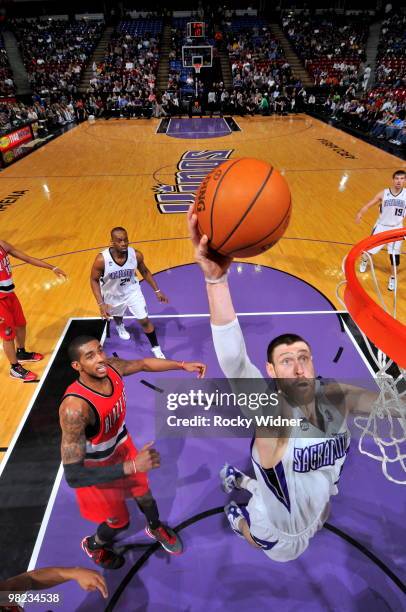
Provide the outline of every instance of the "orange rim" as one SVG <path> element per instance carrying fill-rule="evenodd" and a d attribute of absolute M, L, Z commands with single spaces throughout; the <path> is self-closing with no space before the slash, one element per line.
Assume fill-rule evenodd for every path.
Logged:
<path fill-rule="evenodd" d="M 386 243 L 395 242 L 406 238 L 406 228 L 401 228 L 380 233 L 364 239 L 354 246 L 346 257 L 345 264 L 345 274 L 347 282 L 344 294 L 344 302 L 352 318 L 371 341 L 402 368 L 406 368 L 406 326 L 384 311 L 366 292 L 361 285 L 355 272 L 357 259 L 363 252 Z"/>

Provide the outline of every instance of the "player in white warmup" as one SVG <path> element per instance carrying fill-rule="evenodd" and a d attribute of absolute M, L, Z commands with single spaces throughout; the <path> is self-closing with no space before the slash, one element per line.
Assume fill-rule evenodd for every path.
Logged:
<path fill-rule="evenodd" d="M 379 204 L 380 213 L 372 232 L 373 235 L 383 232 L 396 229 L 403 227 L 403 221 L 406 214 L 406 190 L 405 186 L 406 172 L 403 170 L 397 170 L 392 176 L 392 186 L 380 192 L 371 200 L 360 209 L 356 217 L 356 222 L 359 223 L 368 209 Z M 391 265 L 399 266 L 402 240 L 387 245 Z M 368 264 L 368 257 L 362 256 L 360 264 L 360 272 L 366 272 Z M 393 291 L 395 288 L 395 277 L 391 274 L 388 284 L 388 290 Z M 369 254 L 375 254 L 381 250 L 385 245 L 381 245 L 369 250 Z"/>
<path fill-rule="evenodd" d="M 252 494 L 246 509 L 232 502 L 225 507 L 225 512 L 234 532 L 243 537 L 254 547 L 262 549 L 269 558 L 282 562 L 295 559 L 305 551 L 312 536 L 321 529 L 328 516 L 330 497 L 338 493 L 337 484 L 348 451 L 350 440 L 346 419 L 348 410 L 368 411 L 376 393 L 352 386 L 316 380 L 310 345 L 305 340 L 294 334 L 285 334 L 274 339 L 268 346 L 267 371 L 275 380 L 283 412 L 301 420 L 300 426 L 288 431 L 257 427 L 251 453 L 256 478 L 250 478 L 235 467 L 226 464 L 220 473 L 223 489 L 227 492 L 237 489 L 246 489 Z M 210 309 L 212 334 L 218 361 L 225 376 L 230 379 L 256 379 L 256 390 L 262 392 L 269 389 L 260 372 L 248 357 L 242 332 L 235 313 L 227 281 L 227 271 L 232 260 L 208 250 L 206 236 L 200 237 L 197 227 L 197 218 L 190 209 L 188 217 L 190 233 L 195 250 L 195 258 L 205 277 Z M 240 380 L 241 392 L 244 383 Z"/>
<path fill-rule="evenodd" d="M 114 318 L 120 338 L 129 341 L 130 335 L 123 324 L 123 316 L 127 309 L 136 317 L 151 345 L 151 351 L 156 358 L 166 359 L 158 342 L 154 326 L 149 319 L 145 300 L 136 274 L 137 269 L 154 291 L 159 301 L 167 303 L 168 299 L 158 287 L 151 273 L 144 262 L 144 258 L 141 252 L 129 246 L 127 231 L 121 227 L 116 227 L 111 230 L 111 247 L 98 254 L 92 267 L 91 274 L 91 287 L 103 318 Z"/>

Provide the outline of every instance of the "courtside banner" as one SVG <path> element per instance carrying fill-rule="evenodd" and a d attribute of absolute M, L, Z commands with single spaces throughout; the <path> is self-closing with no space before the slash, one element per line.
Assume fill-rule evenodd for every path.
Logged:
<path fill-rule="evenodd" d="M 33 140 L 32 132 L 30 126 L 25 126 L 17 130 L 13 131 L 6 135 L 0 138 L 0 152 L 4 153 L 6 151 L 24 143 Z"/>

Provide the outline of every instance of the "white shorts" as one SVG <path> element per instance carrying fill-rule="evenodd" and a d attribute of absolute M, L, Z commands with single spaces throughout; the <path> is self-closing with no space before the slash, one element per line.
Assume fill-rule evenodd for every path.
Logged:
<path fill-rule="evenodd" d="M 299 557 L 307 548 L 311 539 L 323 526 L 328 517 L 330 506 L 328 502 L 318 519 L 317 518 L 312 525 L 303 535 L 295 535 L 283 537 L 273 526 L 269 519 L 267 511 L 260 494 L 255 491 L 252 495 L 246 509 L 249 516 L 250 525 L 249 527 L 251 535 L 256 542 L 262 549 L 265 554 L 271 559 L 278 562 L 285 562 L 293 560 Z"/>
<path fill-rule="evenodd" d="M 400 255 L 401 250 L 402 240 L 394 242 L 385 244 L 373 248 L 368 251 L 371 254 L 375 254 L 379 252 L 383 248 L 386 246 L 388 251 L 389 255 Z M 403 228 L 403 224 L 396 226 L 387 226 L 378 224 L 373 228 L 372 236 L 386 231 L 392 230 L 399 229 Z"/>
<path fill-rule="evenodd" d="M 128 309 L 132 315 L 136 317 L 139 320 L 145 319 L 148 315 L 146 303 L 139 285 L 135 285 L 132 289 L 128 296 L 125 296 L 121 299 L 124 301 L 117 302 L 117 298 L 110 295 L 103 295 L 103 299 L 105 303 L 111 305 L 110 312 L 112 316 L 122 317 Z"/>

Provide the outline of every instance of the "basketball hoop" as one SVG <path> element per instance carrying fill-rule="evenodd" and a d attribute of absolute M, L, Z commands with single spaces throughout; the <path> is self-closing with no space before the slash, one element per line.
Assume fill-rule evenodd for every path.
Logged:
<path fill-rule="evenodd" d="M 362 287 L 356 275 L 355 268 L 357 258 L 364 252 L 369 256 L 370 263 L 374 263 L 367 251 L 372 248 L 387 243 L 395 242 L 406 238 L 406 230 L 404 228 L 380 233 L 369 237 L 355 245 L 344 260 L 344 271 L 346 278 L 345 284 L 344 301 L 348 311 L 359 327 L 368 337 L 379 348 L 402 368 L 406 368 L 406 326 L 398 321 L 372 299 Z M 396 279 L 396 266 L 394 266 L 394 275 Z M 376 282 L 379 298 L 380 292 Z M 394 294 L 396 302 L 397 290 Z M 375 282 L 376 277 L 373 272 Z"/>
<path fill-rule="evenodd" d="M 376 369 L 376 382 L 379 388 L 379 395 L 371 407 L 371 413 L 366 417 L 355 417 L 354 422 L 361 431 L 358 447 L 361 453 L 382 462 L 382 470 L 387 479 L 398 484 L 406 484 L 406 326 L 396 319 L 397 279 L 396 267 L 393 263 L 393 275 L 395 279 L 395 285 L 393 305 L 393 316 L 387 311 L 377 280 L 372 258 L 368 251 L 375 247 L 406 239 L 406 229 L 402 228 L 373 235 L 361 241 L 354 246 L 343 261 L 343 269 L 346 279 L 337 286 L 336 295 L 359 328 Z M 375 287 L 381 305 L 374 301 L 363 288 L 356 275 L 357 260 L 362 255 L 368 258 Z M 379 451 L 371 452 L 371 440 Z M 343 300 L 340 294 L 341 286 L 345 286 Z M 394 376 L 388 373 L 389 369 L 396 372 Z M 371 342 L 378 348 L 377 354 Z M 397 471 L 393 474 L 394 467 Z"/>
<path fill-rule="evenodd" d="M 201 68 L 201 64 L 199 63 L 195 64 L 194 63 L 194 68 L 196 75 L 200 74 Z"/>

